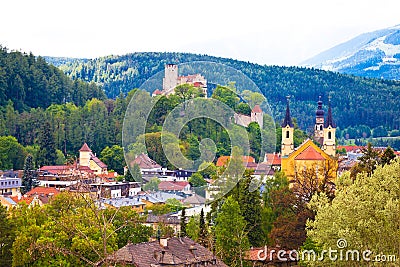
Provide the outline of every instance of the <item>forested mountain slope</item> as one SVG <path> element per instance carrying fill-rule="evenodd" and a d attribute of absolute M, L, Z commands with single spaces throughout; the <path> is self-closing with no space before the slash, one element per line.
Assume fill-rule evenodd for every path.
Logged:
<path fill-rule="evenodd" d="M 304 130 L 314 125 L 314 117 L 318 96 L 322 95 L 326 105 L 328 93 L 332 98 L 333 113 L 338 126 L 342 129 L 349 127 L 357 127 L 361 125 L 365 125 L 372 129 L 379 126 L 385 126 L 388 130 L 400 128 L 400 82 L 377 79 L 370 79 L 314 69 L 295 67 L 263 66 L 256 64 L 224 58 L 184 53 L 150 53 L 136 53 L 119 56 L 108 56 L 90 60 L 85 59 L 45 58 L 49 62 L 59 67 L 68 75 L 74 79 L 78 78 L 87 81 L 92 81 L 102 85 L 107 95 L 113 98 L 121 93 L 125 93 L 140 86 L 146 80 L 163 69 L 166 63 L 180 63 L 196 61 L 209 61 L 221 63 L 240 70 L 256 83 L 267 98 L 278 122 L 283 116 L 286 95 L 292 96 L 291 101 L 293 116 L 298 118 L 299 124 Z"/>

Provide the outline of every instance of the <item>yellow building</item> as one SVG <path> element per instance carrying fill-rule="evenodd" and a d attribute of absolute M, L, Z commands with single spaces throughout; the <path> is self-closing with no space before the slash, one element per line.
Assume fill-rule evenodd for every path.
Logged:
<path fill-rule="evenodd" d="M 108 173 L 107 169 L 107 165 L 104 163 L 99 159 L 97 157 L 92 151 L 86 143 L 85 143 L 79 151 L 79 161 L 80 167 L 87 167 L 91 170 L 97 175 L 102 174 L 106 174 Z"/>
<path fill-rule="evenodd" d="M 331 107 L 329 102 L 327 121 L 324 121 L 324 113 L 322 109 L 322 100 L 318 101 L 318 108 L 316 114 L 316 120 L 314 136 L 315 140 L 321 144 L 321 148 L 310 139 L 306 139 L 298 148 L 294 148 L 294 125 L 290 115 L 289 100 L 287 100 L 287 105 L 285 117 L 282 126 L 282 146 L 281 151 L 282 155 L 281 162 L 281 169 L 291 182 L 308 180 L 307 182 L 317 185 L 323 182 L 332 182 L 336 179 L 337 171 L 337 165 L 335 139 L 335 134 L 336 126 L 333 121 Z"/>

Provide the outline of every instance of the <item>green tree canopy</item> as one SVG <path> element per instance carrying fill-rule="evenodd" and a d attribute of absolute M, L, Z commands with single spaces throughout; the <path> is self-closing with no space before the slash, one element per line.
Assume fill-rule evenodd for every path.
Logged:
<path fill-rule="evenodd" d="M 347 240 L 347 245 L 346 249 L 359 251 L 372 250 L 371 258 L 377 254 L 394 255 L 400 255 L 400 241 L 399 237 L 400 221 L 400 189 L 399 185 L 400 173 L 400 160 L 396 159 L 391 165 L 378 166 L 369 178 L 368 173 L 363 173 L 359 174 L 353 183 L 339 190 L 331 203 L 325 195 L 315 195 L 310 205 L 317 213 L 314 221 L 309 221 L 307 225 L 308 226 L 307 235 L 320 245 L 324 249 L 337 247 L 336 241 L 341 238 Z M 370 262 L 360 262 L 356 263 L 360 266 L 369 266 Z M 347 266 L 347 262 L 339 262 L 337 266 Z M 332 262 L 324 262 L 328 265 Z"/>
<path fill-rule="evenodd" d="M 246 222 L 241 213 L 239 205 L 231 196 L 227 198 L 222 206 L 220 211 L 217 216 L 215 223 L 215 234 L 217 254 L 228 266 L 235 267 L 242 266 L 244 254 L 251 247 L 247 237 L 246 226 Z"/>
<path fill-rule="evenodd" d="M 114 170 L 119 174 L 123 174 L 124 172 L 125 160 L 124 156 L 123 149 L 121 146 L 117 145 L 113 145 L 112 147 L 108 147 L 108 146 L 101 151 L 101 159 L 104 163 L 108 165 L 108 168 Z"/>

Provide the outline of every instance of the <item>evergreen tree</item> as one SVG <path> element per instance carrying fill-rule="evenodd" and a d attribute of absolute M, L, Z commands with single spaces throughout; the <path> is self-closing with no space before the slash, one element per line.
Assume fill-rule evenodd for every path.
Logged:
<path fill-rule="evenodd" d="M 239 184 L 240 190 L 239 198 L 237 202 L 242 204 L 240 208 L 243 216 L 246 222 L 246 232 L 248 232 L 248 238 L 251 245 L 255 247 L 259 247 L 265 244 L 265 235 L 262 228 L 262 214 L 261 197 L 260 193 L 259 188 L 251 192 L 250 188 L 252 181 L 252 173 L 248 170 L 246 170 L 244 176 L 241 180 Z"/>
<path fill-rule="evenodd" d="M 141 182 L 143 181 L 142 178 L 142 174 L 140 168 L 138 164 L 134 164 L 132 168 L 132 175 L 133 181 L 137 182 Z"/>
<path fill-rule="evenodd" d="M 183 237 L 187 235 L 186 232 L 186 224 L 187 226 L 186 219 L 186 209 L 184 206 L 181 212 L 180 225 L 180 233 L 181 231 L 180 235 Z"/>
<path fill-rule="evenodd" d="M 51 126 L 49 122 L 46 122 L 42 127 L 40 130 L 38 138 L 39 149 L 37 157 L 37 162 L 39 166 L 52 165 L 54 165 L 57 159 L 57 155 L 56 150 L 54 137 L 52 133 Z"/>
<path fill-rule="evenodd" d="M 380 156 L 379 152 L 375 149 L 373 147 L 371 143 L 368 143 L 367 147 L 362 149 L 363 156 L 359 157 L 359 161 L 351 170 L 351 176 L 354 180 L 355 179 L 358 173 L 365 172 L 369 176 L 371 176 L 373 172 L 379 164 L 380 162 Z"/>
<path fill-rule="evenodd" d="M 386 148 L 381 157 L 381 162 L 380 162 L 382 166 L 387 165 L 385 164 L 390 164 L 391 161 L 396 158 L 396 156 L 392 148 L 390 146 Z"/>
<path fill-rule="evenodd" d="M 133 182 L 135 181 L 132 175 L 130 170 L 128 169 L 126 172 L 126 174 L 124 176 L 125 181 L 128 182 Z"/>
<path fill-rule="evenodd" d="M 200 227 L 199 234 L 199 244 L 201 244 L 203 246 L 208 247 L 208 243 L 207 241 L 208 235 L 207 226 L 205 222 L 204 211 L 202 208 L 201 210 L 199 224 L 199 229 Z"/>
<path fill-rule="evenodd" d="M 22 194 L 24 194 L 32 189 L 32 187 L 36 186 L 36 179 L 34 171 L 33 161 L 33 157 L 30 155 L 28 155 L 25 160 L 23 175 L 22 180 L 22 186 L 23 186 L 21 190 L 22 192 Z"/>

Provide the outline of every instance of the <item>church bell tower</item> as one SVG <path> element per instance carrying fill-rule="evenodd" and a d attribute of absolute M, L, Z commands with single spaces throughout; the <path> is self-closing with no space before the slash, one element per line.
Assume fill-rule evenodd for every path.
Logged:
<path fill-rule="evenodd" d="M 285 117 L 283 122 L 281 126 L 282 126 L 282 136 L 281 151 L 282 157 L 286 157 L 291 154 L 294 150 L 294 135 L 293 137 L 294 131 L 294 125 L 291 118 L 290 114 L 289 101 L 289 97 L 287 97 L 287 104 Z"/>

